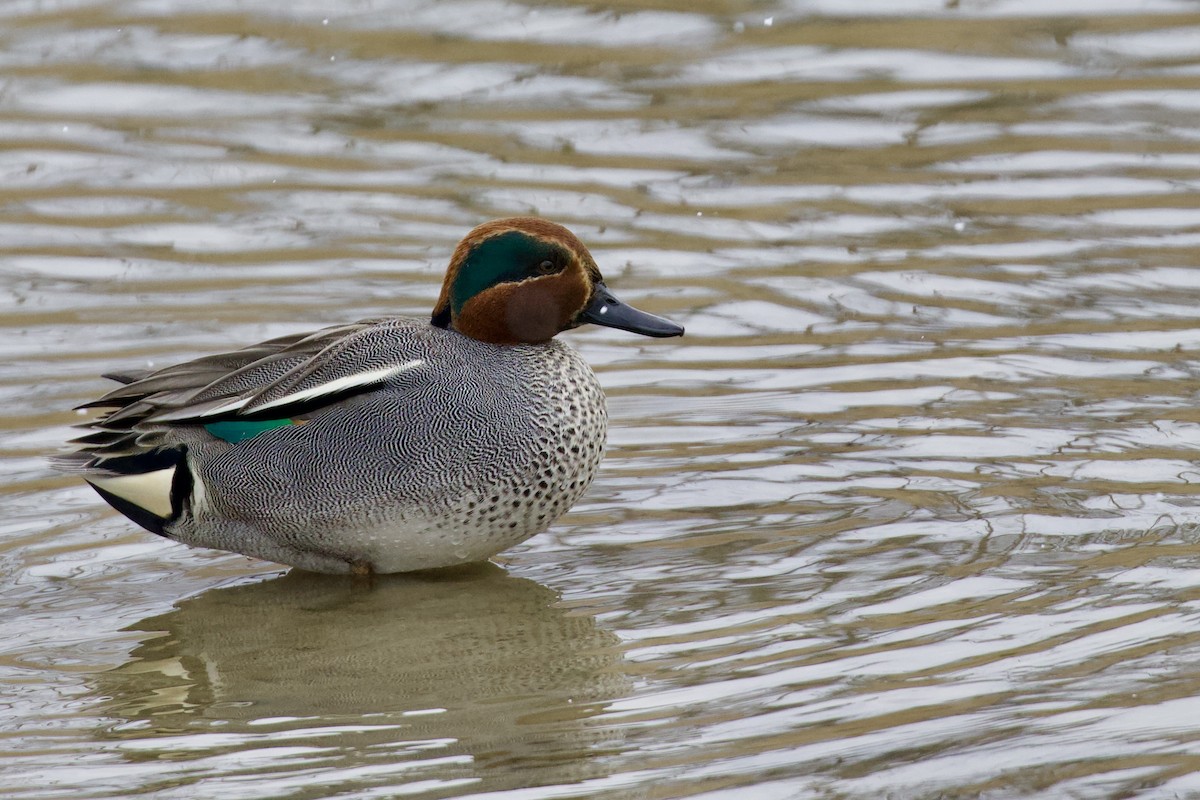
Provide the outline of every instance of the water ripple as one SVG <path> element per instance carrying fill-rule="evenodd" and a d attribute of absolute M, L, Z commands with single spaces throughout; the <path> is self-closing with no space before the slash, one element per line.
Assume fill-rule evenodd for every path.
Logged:
<path fill-rule="evenodd" d="M 662 797 L 1172 797 L 1200 790 L 1196 737 L 1198 415 L 1194 410 L 1200 275 L 1188 259 L 1200 239 L 1196 9 L 1191 2 L 813 2 L 532 6 L 505 0 L 288 4 L 211 0 L 200 6 L 138 2 L 10 3 L 0 9 L 1 324 L 7 334 L 0 380 L 3 461 L 0 765 L 10 797 Z M 70 408 L 100 392 L 102 371 L 162 364 L 308 328 L 386 313 L 427 314 L 453 243 L 482 218 L 543 213 L 575 228 L 622 297 L 687 324 L 686 338 L 652 343 L 606 329 L 567 334 L 595 367 L 610 397 L 610 453 L 591 493 L 563 522 L 478 571 L 382 582 L 369 592 L 143 536 L 44 463 L 80 419 Z"/>

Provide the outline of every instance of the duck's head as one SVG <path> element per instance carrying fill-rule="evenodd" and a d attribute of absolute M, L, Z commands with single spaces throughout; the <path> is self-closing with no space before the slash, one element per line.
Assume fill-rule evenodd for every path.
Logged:
<path fill-rule="evenodd" d="M 434 325 L 455 330 L 476 339 L 497 344 L 544 343 L 561 332 L 589 322 L 655 337 L 682 336 L 684 328 L 670 321 L 623 304 L 608 289 L 594 260 L 580 240 L 565 227 L 539 218 L 515 217 L 491 221 L 474 228 L 455 249 L 431 320 Z"/>

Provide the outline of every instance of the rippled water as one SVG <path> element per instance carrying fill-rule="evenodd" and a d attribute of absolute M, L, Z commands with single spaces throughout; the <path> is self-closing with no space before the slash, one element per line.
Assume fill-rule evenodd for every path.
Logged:
<path fill-rule="evenodd" d="M 1030 0 L 563 3 L 461 2 L 12 2 L 0 5 L 0 291 L 3 486 L 0 490 L 0 783 L 11 798 L 557 798 L 1200 797 L 1200 522 L 1196 348 L 1200 348 L 1200 7 L 1181 0 Z M 137 530 L 43 460 L 71 435 L 72 406 L 99 393 L 103 370 L 175 361 L 295 331 L 386 313 L 427 313 L 453 243 L 479 220 L 512 213 L 541 213 L 577 230 L 623 297 L 688 325 L 683 340 L 649 341 L 604 328 L 567 335 L 599 370 L 613 417 L 609 456 L 590 495 L 559 525 L 479 569 L 382 580 L 373 589 L 162 541 Z"/>

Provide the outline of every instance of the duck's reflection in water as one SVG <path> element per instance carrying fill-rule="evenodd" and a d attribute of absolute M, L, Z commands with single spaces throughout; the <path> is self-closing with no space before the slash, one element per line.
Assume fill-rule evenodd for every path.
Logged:
<path fill-rule="evenodd" d="M 268 780 L 283 785 L 320 764 L 323 784 L 394 785 L 397 778 L 474 783 L 477 790 L 576 781 L 603 775 L 601 753 L 617 746 L 616 733 L 596 717 L 607 701 L 627 694 L 629 686 L 617 637 L 599 628 L 593 618 L 560 608 L 554 591 L 490 564 L 466 569 L 377 579 L 369 588 L 346 579 L 295 572 L 257 583 L 211 590 L 184 601 L 171 612 L 142 621 L 134 629 L 154 633 L 136 647 L 128 664 L 98 677 L 106 712 L 118 721 L 102 734 L 137 757 L 192 761 L 195 781 Z"/>

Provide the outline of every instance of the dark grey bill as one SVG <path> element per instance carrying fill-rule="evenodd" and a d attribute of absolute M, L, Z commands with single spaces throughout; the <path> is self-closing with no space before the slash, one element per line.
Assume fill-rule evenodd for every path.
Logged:
<path fill-rule="evenodd" d="M 579 317 L 581 321 L 628 331 L 652 337 L 667 337 L 680 336 L 685 332 L 683 327 L 664 318 L 638 310 L 622 302 L 602 283 L 597 283 L 591 301 Z"/>

